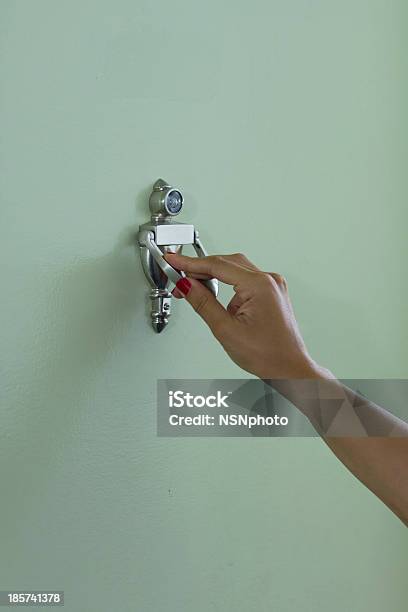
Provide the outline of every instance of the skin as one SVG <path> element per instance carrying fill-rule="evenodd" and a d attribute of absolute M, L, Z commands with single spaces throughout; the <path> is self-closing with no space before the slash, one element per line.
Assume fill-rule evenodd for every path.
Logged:
<path fill-rule="evenodd" d="M 367 399 L 363 407 L 369 411 L 370 422 L 377 423 L 377 431 L 387 432 L 369 436 L 363 429 L 361 433 L 348 433 L 347 419 L 338 432 L 326 434 L 324 398 L 335 397 L 341 399 L 347 415 L 347 409 L 355 416 L 355 393 L 340 383 L 331 372 L 314 361 L 307 350 L 296 320 L 285 280 L 280 274 L 261 271 L 242 254 L 215 256 L 200 258 L 183 256 L 169 253 L 165 257 L 172 266 L 185 272 L 188 277 L 182 292 L 176 287 L 173 291 L 174 297 L 186 299 L 205 322 L 232 360 L 244 370 L 267 381 L 306 415 L 330 448 L 344 465 L 408 526 L 408 425 Z M 233 287 L 234 294 L 226 309 L 199 280 L 214 278 Z"/>

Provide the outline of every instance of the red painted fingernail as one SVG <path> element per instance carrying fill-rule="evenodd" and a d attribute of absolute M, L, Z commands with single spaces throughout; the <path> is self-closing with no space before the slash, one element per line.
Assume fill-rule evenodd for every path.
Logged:
<path fill-rule="evenodd" d="M 191 288 L 191 283 L 187 278 L 183 277 L 176 283 L 177 288 L 184 294 L 182 295 L 187 295 L 189 292 Z"/>
<path fill-rule="evenodd" d="M 175 298 L 179 299 L 183 297 L 183 294 L 176 288 L 178 287 L 174 287 L 171 293 Z"/>

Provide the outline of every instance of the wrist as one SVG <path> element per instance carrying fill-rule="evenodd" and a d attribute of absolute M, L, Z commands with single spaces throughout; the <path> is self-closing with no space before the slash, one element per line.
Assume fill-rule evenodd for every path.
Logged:
<path fill-rule="evenodd" d="M 331 379 L 335 378 L 331 371 L 326 368 L 322 366 L 309 357 L 307 357 L 307 360 L 303 367 L 303 377 L 310 379 L 325 379 L 329 378 Z"/>
<path fill-rule="evenodd" d="M 303 354 L 291 362 L 283 369 L 278 373 L 275 371 L 271 372 L 267 378 L 284 379 L 290 380 L 299 379 L 307 380 L 316 379 L 332 379 L 336 377 L 327 369 L 317 363 L 308 355 Z"/>

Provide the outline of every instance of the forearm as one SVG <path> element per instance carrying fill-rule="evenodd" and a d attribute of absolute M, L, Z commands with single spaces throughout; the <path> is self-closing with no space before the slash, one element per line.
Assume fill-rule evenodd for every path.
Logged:
<path fill-rule="evenodd" d="M 408 526 L 408 437 L 395 438 L 371 437 L 362 438 L 324 437 L 325 442 L 344 465 L 363 483 L 375 494 Z"/>
<path fill-rule="evenodd" d="M 270 384 L 282 395 L 301 410 L 334 453 L 345 466 L 389 507 L 404 523 L 408 525 L 408 425 L 382 408 L 360 396 L 340 383 L 326 369 L 314 368 L 308 371 L 308 379 L 299 380 L 271 380 Z"/>
<path fill-rule="evenodd" d="M 233 361 L 243 369 L 268 382 L 304 413 L 340 460 L 369 488 L 377 495 L 404 521 L 408 523 L 408 426 L 385 410 L 362 398 L 339 383 L 331 373 L 316 366 L 309 356 L 295 318 L 285 279 L 277 273 L 262 272 L 242 254 L 194 258 L 173 254 L 165 254 L 170 265 L 189 274 L 173 295 L 185 298 L 207 324 Z M 226 309 L 199 280 L 206 278 L 215 278 L 233 287 L 234 294 Z"/>

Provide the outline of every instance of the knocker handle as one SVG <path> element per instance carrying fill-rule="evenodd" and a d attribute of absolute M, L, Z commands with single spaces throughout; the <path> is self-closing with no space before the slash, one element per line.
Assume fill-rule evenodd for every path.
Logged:
<path fill-rule="evenodd" d="M 149 200 L 151 215 L 150 221 L 140 226 L 138 236 L 138 242 L 140 249 L 140 255 L 145 275 L 150 285 L 151 313 L 152 326 L 156 332 L 161 332 L 167 324 L 171 313 L 171 293 L 168 287 L 169 282 L 176 284 L 184 277 L 185 273 L 172 267 L 164 258 L 166 252 L 181 252 L 183 245 L 192 245 L 198 257 L 206 257 L 207 253 L 199 237 L 198 232 L 192 224 L 174 222 L 173 218 L 181 212 L 184 202 L 184 198 L 180 190 L 169 185 L 166 181 L 159 179 L 154 185 Z M 218 282 L 215 278 L 201 281 L 214 295 L 218 296 Z"/>

